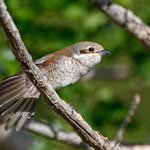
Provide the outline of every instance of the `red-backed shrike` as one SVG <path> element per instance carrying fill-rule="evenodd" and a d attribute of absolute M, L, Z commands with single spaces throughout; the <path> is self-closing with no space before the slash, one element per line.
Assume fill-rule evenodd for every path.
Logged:
<path fill-rule="evenodd" d="M 39 68 L 47 79 L 47 80 L 52 86 L 55 90 L 63 87 L 73 83 L 80 79 L 83 75 L 87 74 L 93 67 L 101 61 L 102 56 L 111 53 L 105 50 L 102 46 L 94 42 L 79 42 L 75 44 L 62 49 L 55 52 L 47 55 L 35 61 L 35 63 Z M 32 83 L 27 77 L 23 71 L 20 72 L 7 78 L 0 83 L 0 124 L 1 124 L 7 121 L 5 129 L 9 129 L 11 126 L 17 122 L 16 130 L 20 130 L 21 128 L 29 117 L 32 112 L 37 99 L 39 98 L 40 94 L 36 87 Z"/>

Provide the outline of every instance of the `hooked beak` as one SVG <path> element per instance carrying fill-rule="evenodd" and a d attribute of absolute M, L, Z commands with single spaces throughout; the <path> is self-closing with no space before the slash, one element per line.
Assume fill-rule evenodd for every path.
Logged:
<path fill-rule="evenodd" d="M 106 50 L 101 50 L 103 51 L 99 51 L 98 54 L 102 55 L 100 56 L 111 54 L 110 52 Z"/>

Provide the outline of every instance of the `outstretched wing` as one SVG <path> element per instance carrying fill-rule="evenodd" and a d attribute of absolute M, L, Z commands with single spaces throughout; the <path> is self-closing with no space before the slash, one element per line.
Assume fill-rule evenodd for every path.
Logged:
<path fill-rule="evenodd" d="M 10 128 L 11 126 L 17 122 L 16 130 L 20 130 L 28 118 L 31 113 L 32 113 L 35 103 L 38 98 L 40 94 L 36 88 L 32 83 L 26 76 L 23 72 L 20 72 L 16 74 L 11 76 L 10 76 L 1 82 L 0 83 L 0 124 L 1 124 L 7 121 L 7 123 L 5 127 L 6 130 Z"/>

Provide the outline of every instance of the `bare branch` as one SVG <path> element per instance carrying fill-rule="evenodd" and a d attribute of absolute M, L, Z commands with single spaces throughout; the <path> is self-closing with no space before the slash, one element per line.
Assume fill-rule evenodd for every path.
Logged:
<path fill-rule="evenodd" d="M 11 17 L 6 8 L 6 6 L 3 0 L 0 0 L 0 21 L 1 27 L 3 30 L 8 40 L 12 50 L 22 69 L 37 88 L 40 92 L 44 98 L 45 102 L 57 113 L 63 117 L 73 128 L 82 139 L 83 141 L 96 149 L 103 150 L 110 150 L 111 148 L 109 140 L 102 135 L 92 129 L 75 110 L 73 110 L 71 106 L 66 103 L 62 100 L 61 99 L 52 87 L 47 81 L 43 74 L 42 73 L 36 66 L 33 62 L 31 57 L 25 47 L 18 30 L 15 25 Z"/>
<path fill-rule="evenodd" d="M 45 123 L 35 120 L 32 119 L 32 120 L 26 123 L 24 127 L 24 129 L 28 130 L 29 131 L 45 137 L 47 138 L 54 139 L 58 141 L 60 141 L 68 144 L 77 146 L 82 147 L 86 147 L 87 149 L 88 145 L 86 144 L 85 144 L 77 134 L 73 132 L 69 132 L 62 130 L 53 128 L 53 127 Z"/>
<path fill-rule="evenodd" d="M 123 135 L 127 126 L 131 121 L 131 120 L 134 115 L 137 108 L 140 102 L 140 98 L 141 99 L 139 94 L 135 94 L 133 101 L 127 115 L 121 125 L 120 129 L 118 131 L 117 135 L 115 139 L 116 143 L 115 141 L 115 145 L 119 144 L 122 139 L 123 139 Z"/>
<path fill-rule="evenodd" d="M 39 135 L 43 136 L 47 138 L 59 141 L 70 145 L 74 145 L 75 146 L 84 148 L 85 149 L 92 150 L 94 149 L 90 147 L 82 141 L 80 137 L 75 133 L 74 132 L 70 132 L 58 129 L 56 129 L 49 125 L 39 121 L 31 120 L 25 125 L 24 129 L 25 129 L 33 133 L 35 133 Z M 126 144 L 121 143 L 120 145 L 122 150 L 148 150 L 150 149 L 150 145 L 146 144 L 135 144 L 130 143 Z M 111 145 L 114 145 L 114 143 L 112 140 Z"/>
<path fill-rule="evenodd" d="M 133 35 L 140 41 L 146 45 L 149 50 L 150 50 L 150 27 L 143 23 L 141 19 L 135 15 L 134 16 L 133 12 L 119 5 L 112 3 L 112 1 L 110 0 L 87 0 L 91 3 L 94 4 L 94 5 L 108 16 L 116 23 L 129 32 Z"/>

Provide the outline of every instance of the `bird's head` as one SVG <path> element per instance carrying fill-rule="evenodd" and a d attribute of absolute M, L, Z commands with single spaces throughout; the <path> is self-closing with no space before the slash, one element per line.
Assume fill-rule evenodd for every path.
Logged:
<path fill-rule="evenodd" d="M 72 46 L 72 53 L 73 57 L 77 59 L 83 64 L 89 67 L 92 67 L 97 64 L 101 61 L 101 57 L 104 55 L 110 54 L 110 52 L 106 50 L 104 50 L 104 49 L 100 44 L 93 42 L 79 42 L 73 45 Z"/>

